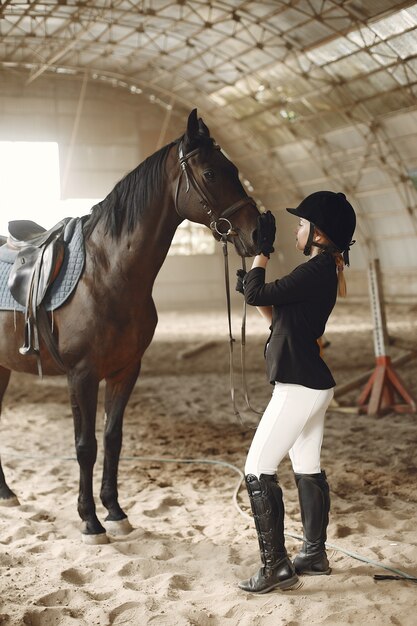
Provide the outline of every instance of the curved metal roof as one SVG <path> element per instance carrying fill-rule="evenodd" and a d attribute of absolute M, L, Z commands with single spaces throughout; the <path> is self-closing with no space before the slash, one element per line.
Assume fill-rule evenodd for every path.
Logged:
<path fill-rule="evenodd" d="M 0 66 L 3 71 L 17 73 L 25 83 L 33 83 L 42 75 L 88 74 L 92 80 L 108 82 L 117 87 L 146 95 L 167 110 L 188 110 L 196 106 L 216 131 L 215 135 L 240 168 L 254 194 L 270 207 L 287 203 L 292 204 L 311 191 L 326 187 L 346 191 L 360 213 L 360 237 L 371 254 L 380 257 L 383 266 L 416 266 L 415 242 L 417 235 L 417 195 L 413 180 L 417 186 L 417 3 L 386 0 L 184 0 L 98 0 L 20 1 L 4 0 L 0 8 Z"/>

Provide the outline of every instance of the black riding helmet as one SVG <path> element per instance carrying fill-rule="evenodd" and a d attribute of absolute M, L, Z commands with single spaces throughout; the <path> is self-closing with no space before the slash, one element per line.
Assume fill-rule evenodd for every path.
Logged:
<path fill-rule="evenodd" d="M 346 198 L 344 194 L 340 192 L 324 191 L 319 191 L 311 194 L 302 201 L 297 208 L 287 208 L 287 212 L 310 221 L 310 234 L 304 252 L 308 256 L 311 252 L 311 245 L 318 245 L 313 242 L 314 227 L 316 227 L 326 235 L 334 246 L 334 249 L 343 253 L 343 258 L 346 265 L 349 265 L 349 258 L 348 253 L 351 245 L 353 245 L 352 237 L 354 233 L 356 225 L 356 216 L 353 208 Z M 317 247 L 324 247 L 320 245 Z"/>

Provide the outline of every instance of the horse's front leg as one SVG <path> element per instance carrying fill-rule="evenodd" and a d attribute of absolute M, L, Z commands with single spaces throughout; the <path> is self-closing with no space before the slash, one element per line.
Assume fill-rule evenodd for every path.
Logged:
<path fill-rule="evenodd" d="M 125 514 L 118 501 L 118 491 L 117 482 L 119 461 L 122 444 L 123 417 L 126 406 L 140 371 L 140 362 L 133 366 L 120 372 L 114 377 L 106 379 L 105 402 L 105 415 L 106 419 L 104 437 L 104 458 L 102 484 L 100 496 L 104 507 L 109 511 L 104 524 L 108 530 L 117 534 L 126 534 L 132 529 Z"/>
<path fill-rule="evenodd" d="M 96 413 L 99 382 L 95 376 L 90 373 L 75 371 L 71 371 L 68 376 L 69 390 L 74 423 L 75 445 L 77 458 L 80 470 L 80 475 L 78 505 L 78 512 L 83 522 L 82 534 L 84 543 L 104 543 L 108 541 L 105 529 L 100 523 L 97 517 L 93 493 L 93 470 L 97 455 L 97 443 L 95 432 Z"/>

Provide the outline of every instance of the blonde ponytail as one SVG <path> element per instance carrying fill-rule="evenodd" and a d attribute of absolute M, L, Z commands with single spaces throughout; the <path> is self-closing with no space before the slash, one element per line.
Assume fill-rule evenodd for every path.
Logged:
<path fill-rule="evenodd" d="M 313 244 L 322 249 L 320 251 L 326 251 L 333 256 L 336 266 L 338 281 L 338 295 L 345 298 L 347 294 L 347 288 L 343 270 L 345 266 L 344 260 L 342 254 L 336 248 L 332 241 L 328 238 L 326 234 L 316 227 L 315 228 L 315 233 L 321 241 L 314 240 Z"/>
<path fill-rule="evenodd" d="M 347 293 L 347 289 L 346 282 L 344 275 L 344 268 L 345 264 L 341 253 L 335 252 L 333 255 L 336 265 L 338 280 L 338 294 L 342 297 L 346 297 Z"/>

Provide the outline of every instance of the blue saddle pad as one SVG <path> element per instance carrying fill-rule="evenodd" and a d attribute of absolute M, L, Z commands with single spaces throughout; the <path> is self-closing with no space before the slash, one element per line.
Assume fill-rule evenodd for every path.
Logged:
<path fill-rule="evenodd" d="M 83 232 L 83 218 L 74 218 L 68 222 L 64 234 L 65 250 L 63 263 L 57 277 L 48 289 L 43 302 L 46 310 L 50 311 L 54 310 L 63 305 L 74 290 L 77 284 L 83 270 L 85 261 L 85 254 Z M 17 302 L 11 294 L 8 285 L 8 280 L 13 262 L 12 256 L 8 260 L 7 253 L 0 256 L 0 310 L 11 310 L 24 311 L 24 307 Z"/>

